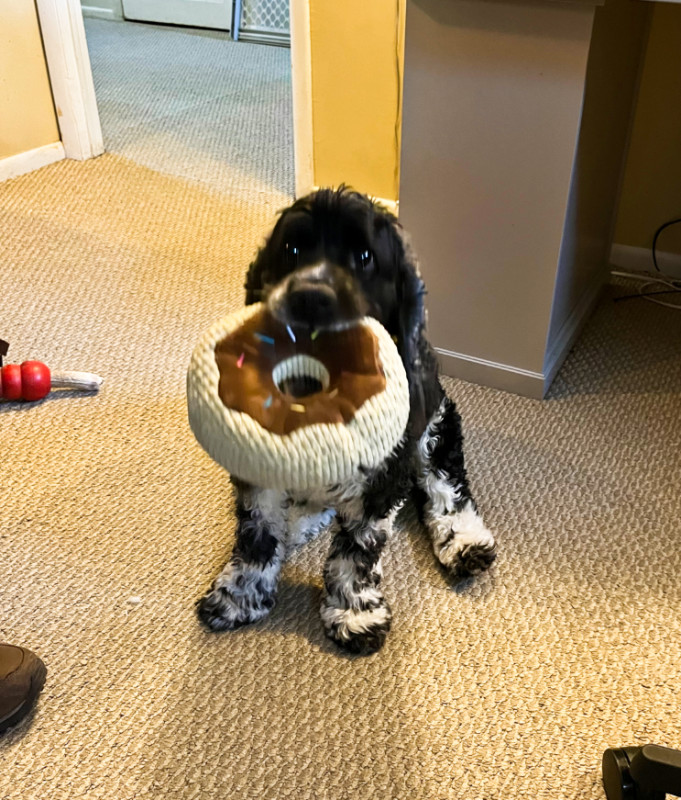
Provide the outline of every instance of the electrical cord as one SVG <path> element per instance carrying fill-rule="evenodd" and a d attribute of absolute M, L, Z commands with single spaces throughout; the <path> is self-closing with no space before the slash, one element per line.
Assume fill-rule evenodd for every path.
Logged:
<path fill-rule="evenodd" d="M 653 295 L 668 294 L 681 294 L 681 279 L 676 279 L 666 275 L 662 272 L 657 261 L 657 242 L 661 233 L 670 226 L 681 223 L 681 218 L 677 218 L 668 221 L 659 226 L 655 232 L 651 248 L 654 267 L 660 277 L 649 273 L 635 273 L 618 270 L 611 271 L 611 275 L 631 279 L 638 280 L 643 282 L 638 292 L 615 298 L 615 302 L 636 298 L 640 298 L 656 304 L 677 310 L 681 310 L 681 303 L 671 303 L 652 298 Z M 648 292 L 644 290 L 660 285 L 669 287 L 665 290 Z"/>
<path fill-rule="evenodd" d="M 681 281 L 665 276 L 657 278 L 651 274 L 627 272 L 619 270 L 613 270 L 610 275 L 642 281 L 642 284 L 638 292 L 622 296 L 615 298 L 615 302 L 628 299 L 637 298 L 641 298 L 653 303 L 681 311 L 681 303 L 669 303 L 653 298 L 652 295 L 663 294 L 681 294 Z M 644 292 L 648 287 L 662 285 L 669 287 L 665 290 L 650 292 Z"/>
<path fill-rule="evenodd" d="M 656 249 L 657 241 L 662 231 L 671 226 L 676 224 L 681 223 L 681 218 L 677 218 L 661 224 L 656 231 L 653 238 L 652 249 L 652 256 L 654 265 L 657 271 L 661 273 L 661 271 L 657 262 L 656 253 Z"/>

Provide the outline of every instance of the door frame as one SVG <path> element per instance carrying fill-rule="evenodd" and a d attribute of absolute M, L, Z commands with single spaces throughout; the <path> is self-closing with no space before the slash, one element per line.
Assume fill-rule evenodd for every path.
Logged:
<path fill-rule="evenodd" d="M 80 0 L 36 0 L 46 58 L 60 133 L 66 157 L 79 160 L 95 157 L 105 152 Z M 296 197 L 305 194 L 314 187 L 312 119 L 310 16 L 309 0 L 291 0 L 290 9 L 295 181 Z"/>
<path fill-rule="evenodd" d="M 293 113 L 294 158 L 295 166 L 295 196 L 301 197 L 313 190 L 315 186 L 314 174 L 313 141 L 312 84 L 310 0 L 290 0 L 290 35 Z"/>
<path fill-rule="evenodd" d="M 37 8 L 59 130 L 66 157 L 79 160 L 96 157 L 105 151 L 86 39 L 80 0 L 35 0 Z"/>

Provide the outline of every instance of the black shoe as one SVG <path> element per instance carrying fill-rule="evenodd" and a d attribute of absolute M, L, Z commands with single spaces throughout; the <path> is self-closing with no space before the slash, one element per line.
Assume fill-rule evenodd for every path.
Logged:
<path fill-rule="evenodd" d="M 19 722 L 31 709 L 36 699 L 44 685 L 47 671 L 43 662 L 33 653 L 28 649 L 6 644 L 0 644 L 0 733 Z"/>

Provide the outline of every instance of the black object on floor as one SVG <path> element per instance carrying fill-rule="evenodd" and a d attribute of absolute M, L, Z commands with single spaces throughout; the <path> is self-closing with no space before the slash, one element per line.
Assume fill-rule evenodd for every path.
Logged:
<path fill-rule="evenodd" d="M 30 650 L 12 645 L 0 643 L 0 733 L 16 724 L 28 714 L 44 685 L 47 671 L 44 663 Z"/>
<path fill-rule="evenodd" d="M 650 744 L 640 747 L 628 747 L 617 749 L 609 749 L 604 752 L 602 764 L 602 774 L 607 800 L 665 800 L 666 793 L 681 796 L 681 751 Z"/>

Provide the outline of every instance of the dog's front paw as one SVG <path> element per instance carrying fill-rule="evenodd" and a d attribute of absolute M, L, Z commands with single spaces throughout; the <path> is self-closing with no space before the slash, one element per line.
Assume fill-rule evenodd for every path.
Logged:
<path fill-rule="evenodd" d="M 430 521 L 429 525 L 433 541 L 434 552 L 439 561 L 455 579 L 460 579 L 481 573 L 489 568 L 496 558 L 497 553 L 495 540 L 472 504 L 468 504 L 463 510 L 442 515 Z"/>
<path fill-rule="evenodd" d="M 442 562 L 447 568 L 453 577 L 458 580 L 477 575 L 487 570 L 493 563 L 497 557 L 496 545 L 466 545 L 463 549 L 457 552 L 452 561 L 448 563 Z"/>
<path fill-rule="evenodd" d="M 383 645 L 391 626 L 392 615 L 388 604 L 382 597 L 369 608 L 364 609 L 340 607 L 335 600 L 327 596 L 324 600 L 321 607 L 321 613 L 326 635 L 342 648 L 347 651 L 358 655 L 369 655 L 379 650 Z"/>
<path fill-rule="evenodd" d="M 274 605 L 274 596 L 256 597 L 233 593 L 228 586 L 222 586 L 216 583 L 211 590 L 197 602 L 197 613 L 202 622 L 213 631 L 222 631 L 233 630 L 244 625 L 258 621 L 267 615 Z"/>

